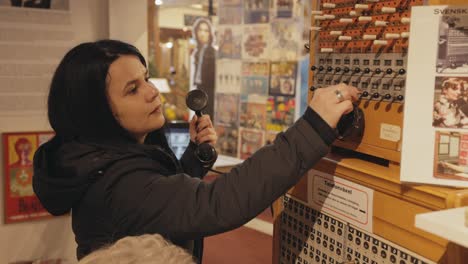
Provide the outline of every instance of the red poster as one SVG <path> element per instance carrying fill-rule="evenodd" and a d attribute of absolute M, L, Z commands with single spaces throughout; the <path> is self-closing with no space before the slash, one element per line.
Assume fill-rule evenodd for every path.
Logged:
<path fill-rule="evenodd" d="M 5 198 L 5 223 L 21 222 L 50 216 L 50 214 L 44 209 L 35 195 L 32 188 L 33 166 L 32 162 L 34 153 L 40 145 L 48 141 L 55 134 L 52 132 L 21 132 L 17 133 L 3 133 L 4 158 Z"/>

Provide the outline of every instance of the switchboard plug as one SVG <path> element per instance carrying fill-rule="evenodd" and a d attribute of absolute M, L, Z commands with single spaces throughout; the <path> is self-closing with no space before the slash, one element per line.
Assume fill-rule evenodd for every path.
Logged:
<path fill-rule="evenodd" d="M 395 97 L 394 97 L 396 101 L 400 101 L 400 102 L 404 100 L 404 96 L 400 94 L 401 95 L 399 95 Z"/>
<path fill-rule="evenodd" d="M 369 93 L 367 91 L 363 91 L 359 97 L 358 100 L 362 100 L 361 99 L 369 96 Z"/>

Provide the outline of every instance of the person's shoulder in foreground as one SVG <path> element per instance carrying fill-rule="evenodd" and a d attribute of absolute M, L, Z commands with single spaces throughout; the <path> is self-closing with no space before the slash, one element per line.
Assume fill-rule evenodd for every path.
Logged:
<path fill-rule="evenodd" d="M 196 263 L 193 257 L 183 249 L 165 240 L 161 235 L 157 234 L 152 235 L 146 234 L 147 235 L 125 237 L 119 240 L 111 246 L 103 248 L 92 253 L 81 260 L 78 264 L 99 264 L 110 263 L 129 264 L 133 263 L 144 264 L 194 264 Z"/>

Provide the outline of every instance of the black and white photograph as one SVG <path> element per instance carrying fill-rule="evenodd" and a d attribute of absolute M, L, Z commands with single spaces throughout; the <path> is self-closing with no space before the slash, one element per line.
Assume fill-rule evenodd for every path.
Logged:
<path fill-rule="evenodd" d="M 468 73 L 468 16 L 445 15 L 440 17 L 439 28 L 438 51 L 436 69 L 438 73 Z"/>
<path fill-rule="evenodd" d="M 468 128 L 468 77 L 446 77 L 438 76 L 435 81 L 434 98 L 433 121 L 433 126 L 443 128 Z"/>

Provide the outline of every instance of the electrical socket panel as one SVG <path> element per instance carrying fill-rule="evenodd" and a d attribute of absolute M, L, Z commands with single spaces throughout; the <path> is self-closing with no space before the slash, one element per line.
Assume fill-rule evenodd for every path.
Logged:
<path fill-rule="evenodd" d="M 342 264 L 346 263 L 361 264 L 424 264 L 435 263 L 411 251 L 381 237 L 355 227 L 335 216 L 323 213 L 306 205 L 300 201 L 290 196 L 284 196 L 283 201 L 284 209 L 280 216 L 281 220 L 280 225 L 280 246 L 279 263 L 284 264 L 288 263 L 299 264 Z"/>

